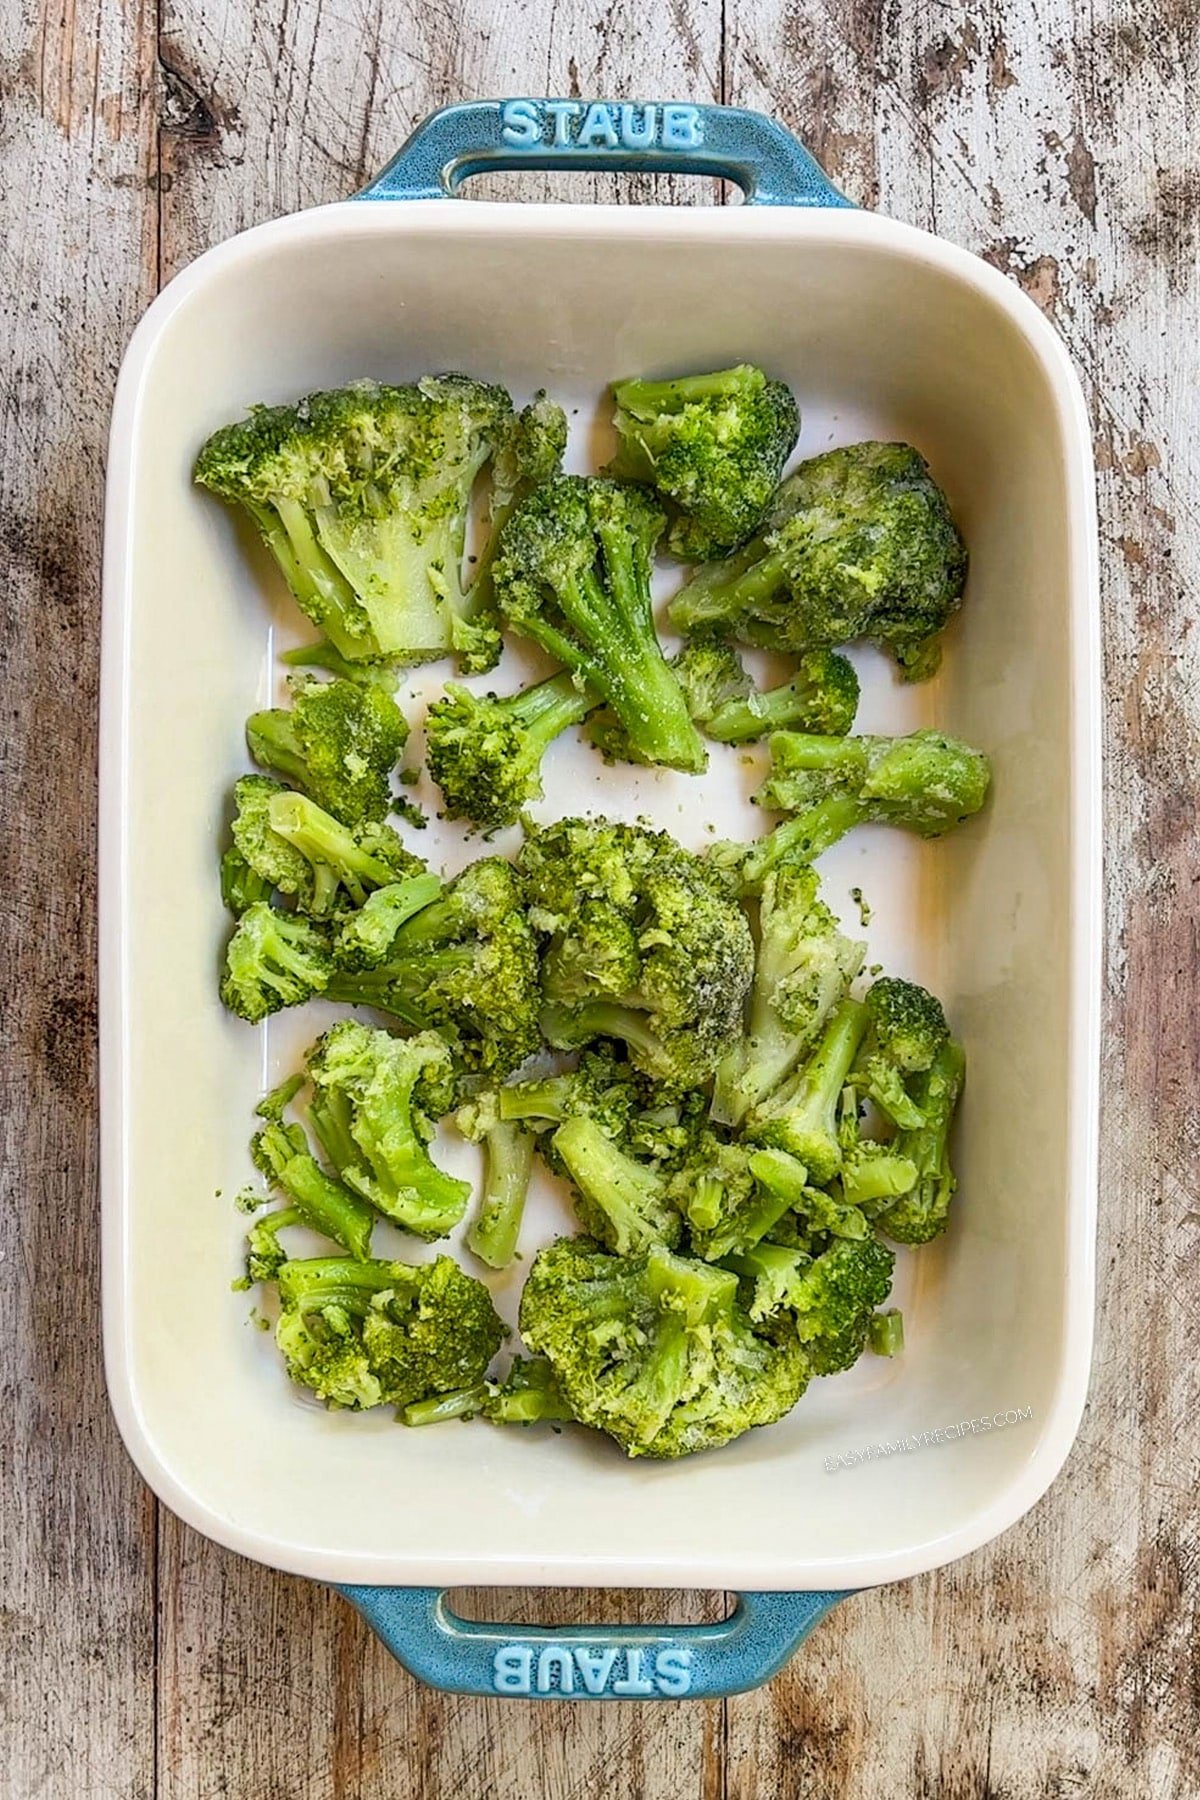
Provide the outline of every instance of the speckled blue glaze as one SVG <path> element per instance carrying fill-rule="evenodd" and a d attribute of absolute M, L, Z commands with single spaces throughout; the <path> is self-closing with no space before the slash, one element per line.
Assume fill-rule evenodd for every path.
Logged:
<path fill-rule="evenodd" d="M 755 1688 L 776 1674 L 812 1629 L 844 1594 L 840 1592 L 742 1594 L 730 1618 L 712 1625 L 527 1627 L 464 1620 L 450 1609 L 444 1592 L 435 1588 L 345 1587 L 340 1589 L 402 1665 L 423 1682 L 448 1692 L 547 1700 L 696 1699 L 719 1697 Z"/>
<path fill-rule="evenodd" d="M 348 1586 L 341 1589 L 400 1663 L 425 1684 L 450 1692 L 537 1699 L 584 1700 L 714 1698 L 754 1688 L 773 1677 L 843 1593 L 744 1593 L 729 1619 L 713 1625 L 531 1628 L 524 1630 L 460 1618 L 437 1588 Z M 690 173 L 734 180 L 751 205 L 845 207 L 850 205 L 799 141 L 765 115 L 737 108 L 676 102 L 593 101 L 515 98 L 450 105 L 425 119 L 379 176 L 355 198 L 368 201 L 424 200 L 453 196 L 466 178 L 488 170 L 577 169 Z"/>
<path fill-rule="evenodd" d="M 488 170 L 539 169 L 675 172 L 729 178 L 742 188 L 748 205 L 845 207 L 851 204 L 833 185 L 812 156 L 797 139 L 765 115 L 738 108 L 667 101 L 515 99 L 460 103 L 437 111 L 422 122 L 379 176 L 356 197 L 368 201 L 417 200 L 452 196 L 464 179 Z"/>

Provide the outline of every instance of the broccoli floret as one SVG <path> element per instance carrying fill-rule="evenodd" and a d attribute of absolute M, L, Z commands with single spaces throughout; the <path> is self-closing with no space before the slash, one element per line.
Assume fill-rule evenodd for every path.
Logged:
<path fill-rule="evenodd" d="M 235 918 L 239 918 L 257 902 L 269 900 L 274 890 L 272 882 L 256 873 L 236 845 L 230 845 L 223 854 L 220 863 L 220 889 L 223 902 Z"/>
<path fill-rule="evenodd" d="M 722 1139 L 713 1129 L 707 1129 L 671 1174 L 668 1191 L 687 1219 L 693 1252 L 711 1261 L 758 1241 L 792 1205 L 792 1186 L 801 1187 L 806 1177 L 802 1164 L 792 1163 L 795 1182 L 783 1178 L 761 1181 L 755 1171 L 756 1156 L 751 1146 Z M 793 1163 L 779 1153 L 778 1161 Z"/>
<path fill-rule="evenodd" d="M 224 1004 L 240 1018 L 256 1024 L 279 1009 L 299 1004 L 324 991 L 334 971 L 330 945 L 325 931 L 305 918 L 277 911 L 264 901 L 255 901 L 244 911 L 228 944 L 219 993 Z"/>
<path fill-rule="evenodd" d="M 745 1033 L 723 1058 L 715 1078 L 712 1112 L 717 1121 L 735 1126 L 791 1073 L 847 990 L 862 964 L 866 946 L 846 938 L 820 897 L 818 878 L 810 868 L 784 866 L 769 875 L 763 885 L 756 966 Z"/>
<path fill-rule="evenodd" d="M 654 487 L 672 515 L 666 543 L 673 554 L 687 561 L 705 561 L 729 554 L 761 524 L 799 431 L 799 411 L 790 390 L 755 366 L 742 365 L 716 372 L 655 381 L 633 378 L 614 384 L 615 424 L 621 443 L 608 472 L 619 478 L 644 482 Z"/>
<path fill-rule="evenodd" d="M 965 1056 L 961 1045 L 949 1038 L 942 1045 L 930 1068 L 913 1076 L 909 1092 L 924 1122 L 914 1129 L 899 1131 L 890 1148 L 915 1166 L 916 1180 L 910 1190 L 879 1215 L 878 1226 L 889 1238 L 905 1244 L 925 1244 L 946 1229 L 950 1204 L 958 1184 L 949 1160 L 948 1138 L 965 1073 Z"/>
<path fill-rule="evenodd" d="M 753 968 L 753 946 L 745 913 L 706 864 L 663 833 L 636 826 L 567 819 L 529 836 L 519 858 L 535 924 L 548 938 L 543 970 L 542 1032 L 556 1048 L 578 1048 L 596 1036 L 623 1040 L 635 1065 L 655 1079 L 683 1089 L 701 1086 L 738 1034 Z"/>
<path fill-rule="evenodd" d="M 541 393 L 518 413 L 510 416 L 498 439 L 491 467 L 491 493 L 489 509 L 489 533 L 475 565 L 471 591 L 473 600 L 482 611 L 494 616 L 493 567 L 501 533 L 514 508 L 540 484 L 559 474 L 568 439 L 568 424 L 564 410 Z"/>
<path fill-rule="evenodd" d="M 234 843 L 252 869 L 282 893 L 293 897 L 298 910 L 319 918 L 363 903 L 368 893 L 403 876 L 425 872 L 423 864 L 387 825 L 371 824 L 354 833 L 308 798 L 265 776 L 245 776 L 234 785 L 236 813 L 232 828 Z"/>
<path fill-rule="evenodd" d="M 887 647 L 909 680 L 932 675 L 940 657 L 936 637 L 962 602 L 968 556 L 946 500 L 919 454 L 907 445 L 866 442 L 829 452 L 805 462 L 779 487 L 762 532 L 726 561 L 700 570 L 670 605 L 671 622 L 683 632 L 721 631 L 776 650 L 801 652 L 867 638 Z"/>
<path fill-rule="evenodd" d="M 445 1236 L 463 1216 L 471 1184 L 451 1176 L 434 1164 L 427 1147 L 429 1128 L 424 1107 L 439 1111 L 448 1107 L 452 1055 L 444 1040 L 431 1031 L 404 1040 L 346 1019 L 333 1027 L 311 1050 L 306 1063 L 315 1088 L 310 1115 L 324 1149 L 346 1185 L 403 1228 L 429 1240 Z"/>
<path fill-rule="evenodd" d="M 875 1310 L 889 1295 L 894 1265 L 894 1252 L 868 1236 L 858 1242 L 840 1241 L 814 1258 L 780 1246 L 763 1244 L 727 1262 L 743 1280 L 750 1317 L 759 1324 L 791 1317 L 815 1375 L 829 1375 L 851 1367 L 863 1353 Z"/>
<path fill-rule="evenodd" d="M 495 1269 L 507 1268 L 514 1261 L 532 1171 L 534 1139 L 521 1125 L 496 1119 L 491 1121 L 482 1137 L 484 1156 L 484 1177 L 477 1213 L 464 1238 L 467 1246 L 482 1262 Z"/>
<path fill-rule="evenodd" d="M 651 1164 L 640 1162 L 620 1149 L 591 1118 L 577 1114 L 559 1127 L 551 1140 L 557 1157 L 565 1167 L 576 1191 L 575 1209 L 586 1231 L 619 1255 L 635 1254 L 655 1243 L 677 1244 L 681 1234 L 681 1217 L 669 1198 L 666 1178 Z"/>
<path fill-rule="evenodd" d="M 536 1256 L 521 1297 L 520 1328 L 527 1347 L 547 1358 L 575 1419 L 611 1435 L 631 1456 L 676 1457 L 720 1445 L 756 1425 L 772 1423 L 792 1408 L 808 1384 L 808 1360 L 796 1333 L 758 1334 L 737 1301 L 735 1275 L 676 1255 L 659 1244 L 637 1257 L 614 1257 L 586 1238 L 558 1240 Z"/>
<path fill-rule="evenodd" d="M 387 1403 L 399 1406 L 480 1383 L 505 1334 L 485 1286 L 463 1272 L 450 1257 L 441 1256 L 420 1267 L 389 1261 L 324 1258 L 286 1261 L 277 1276 L 282 1309 L 275 1334 L 293 1380 L 315 1391 L 330 1407 L 359 1409 Z"/>
<path fill-rule="evenodd" d="M 274 708 L 253 714 L 246 724 L 247 744 L 255 761 L 303 789 L 316 804 L 353 831 L 384 820 L 394 804 L 389 779 L 404 749 L 409 729 L 393 698 L 376 685 L 341 679 L 326 682 L 310 679 L 296 683 L 292 708 Z"/>
<path fill-rule="evenodd" d="M 272 1185 L 286 1196 L 304 1223 L 332 1240 L 360 1261 L 369 1256 L 374 1217 L 372 1209 L 361 1196 L 327 1174 L 313 1157 L 303 1126 L 271 1118 L 252 1140 L 251 1151 L 255 1165 Z"/>
<path fill-rule="evenodd" d="M 751 1111 L 746 1121 L 747 1134 L 755 1141 L 787 1151 L 804 1165 L 813 1184 L 824 1185 L 838 1174 L 842 1161 L 838 1114 L 840 1098 L 867 1024 L 863 1003 L 846 998 L 835 1009 L 808 1060 L 788 1080 Z"/>
<path fill-rule="evenodd" d="M 516 822 L 526 805 L 541 796 L 540 764 L 551 742 L 571 725 L 582 721 L 599 703 L 568 674 L 561 674 L 513 696 L 478 695 L 450 683 L 429 709 L 426 727 L 427 759 L 430 773 L 441 789 L 447 817 L 468 820 L 489 835 Z"/>
<path fill-rule="evenodd" d="M 800 657 L 795 676 L 786 683 L 766 691 L 751 689 L 744 697 L 731 696 L 714 706 L 707 716 L 692 712 L 707 736 L 720 742 L 741 743 L 761 738 L 778 729 L 791 729 L 834 736 L 846 734 L 853 724 L 859 700 L 859 680 L 852 664 L 837 652 L 822 648 Z"/>
<path fill-rule="evenodd" d="M 380 961 L 369 968 L 338 968 L 329 981 L 327 997 L 346 1004 L 372 1006 L 419 1030 L 436 1029 L 451 1035 L 457 1060 L 468 1073 L 499 1079 L 512 1071 L 540 1046 L 537 946 L 526 913 L 521 883 L 513 866 L 503 859 L 491 856 L 469 866 L 439 898 L 397 926 Z"/>
<path fill-rule="evenodd" d="M 611 1047 L 602 1044 L 581 1054 L 575 1069 L 560 1073 L 503 1086 L 495 1097 L 498 1115 L 501 1120 L 527 1122 L 534 1131 L 556 1126 L 580 1114 L 593 1120 L 611 1141 L 624 1144 L 628 1139 L 642 1099 L 633 1065 L 617 1058 Z"/>
<path fill-rule="evenodd" d="M 440 897 L 443 890 L 442 880 L 434 874 L 417 874 L 376 889 L 358 909 L 342 917 L 338 924 L 335 939 L 336 959 L 340 969 L 349 970 L 374 967 L 384 960 L 401 925 Z"/>
<path fill-rule="evenodd" d="M 491 1422 L 528 1424 L 544 1420 L 568 1421 L 574 1418 L 571 1408 L 557 1381 L 553 1368 L 545 1357 L 515 1359 L 504 1383 L 487 1383 L 481 1411 Z"/>
<path fill-rule="evenodd" d="M 950 1033 L 941 1003 L 923 987 L 897 978 L 885 977 L 876 981 L 866 996 L 868 1027 L 850 1076 L 850 1085 L 863 1097 L 872 1101 L 899 1129 L 916 1129 L 924 1121 L 908 1090 L 910 1077 L 929 1068 Z"/>
<path fill-rule="evenodd" d="M 467 515 L 475 480 L 512 418 L 506 391 L 459 375 L 444 375 L 399 388 L 368 382 L 308 396 L 292 406 L 256 407 L 245 421 L 219 429 L 202 448 L 195 469 L 196 482 L 252 515 L 299 605 L 347 660 L 426 661 L 454 650 L 469 670 L 487 669 L 499 658 L 499 633 L 462 580 Z"/>
<path fill-rule="evenodd" d="M 754 798 L 761 805 L 795 815 L 751 846 L 714 845 L 710 853 L 716 868 L 739 875 L 745 891 L 758 891 L 770 870 L 784 863 L 810 863 L 854 827 L 867 822 L 884 823 L 926 837 L 940 836 L 980 810 L 987 796 L 991 769 L 986 756 L 959 740 L 933 730 L 921 730 L 902 737 L 830 737 L 778 731 L 770 736 L 771 774 Z"/>
<path fill-rule="evenodd" d="M 498 606 L 512 629 L 536 642 L 613 708 L 636 752 L 650 762 L 699 773 L 706 765 L 705 748 L 689 717 L 679 683 L 667 663 L 655 631 L 650 585 L 651 557 L 663 525 L 663 516 L 645 490 L 597 478 L 560 476 L 540 485 L 515 511 L 502 531 L 492 574 Z"/>

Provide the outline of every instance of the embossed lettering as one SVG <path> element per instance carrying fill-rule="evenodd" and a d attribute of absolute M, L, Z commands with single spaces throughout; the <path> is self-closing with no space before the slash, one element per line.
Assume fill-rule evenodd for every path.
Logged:
<path fill-rule="evenodd" d="M 660 1649 L 655 1658 L 655 1679 L 659 1692 L 668 1696 L 677 1697 L 689 1692 L 692 1684 L 692 1652 L 687 1647 Z"/>
<path fill-rule="evenodd" d="M 619 1652 L 612 1647 L 596 1653 L 579 1647 L 575 1651 L 575 1660 L 583 1687 L 588 1694 L 602 1694 L 607 1686 Z"/>
<path fill-rule="evenodd" d="M 511 146 L 526 147 L 539 143 L 541 137 L 541 125 L 539 111 L 536 102 L 520 99 L 506 102 L 502 110 L 502 139 Z"/>
<path fill-rule="evenodd" d="M 577 138 L 578 145 L 582 148 L 592 147 L 600 143 L 609 148 L 616 148 L 619 141 L 610 108 L 602 102 L 593 102 L 589 106 Z"/>
<path fill-rule="evenodd" d="M 696 148 L 703 142 L 699 115 L 695 107 L 681 104 L 666 104 L 663 108 L 662 131 L 662 143 L 665 148 Z"/>
<path fill-rule="evenodd" d="M 498 1648 L 493 1659 L 493 1684 L 496 1691 L 502 1693 L 529 1694 L 531 1690 L 531 1674 L 532 1652 L 529 1648 L 517 1645 L 511 1645 Z"/>
<path fill-rule="evenodd" d="M 643 1674 L 642 1663 L 643 1651 L 639 1648 L 630 1648 L 625 1651 L 626 1676 L 612 1682 L 612 1691 L 615 1695 L 626 1696 L 641 1696 L 652 1695 L 655 1690 L 654 1682 Z"/>

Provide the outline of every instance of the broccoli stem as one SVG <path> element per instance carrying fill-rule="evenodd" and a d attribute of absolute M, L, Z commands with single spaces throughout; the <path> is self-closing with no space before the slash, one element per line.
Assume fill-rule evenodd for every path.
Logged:
<path fill-rule="evenodd" d="M 648 1067 L 662 1066 L 666 1079 L 671 1060 L 664 1056 L 661 1040 L 650 1026 L 645 1014 L 615 1002 L 596 1000 L 572 1005 L 551 1002 L 542 1008 L 541 1023 L 543 1033 L 550 1045 L 565 1049 L 575 1049 L 598 1037 L 615 1038 L 639 1052 Z"/>
<path fill-rule="evenodd" d="M 498 1122 L 484 1136 L 485 1174 L 479 1209 L 465 1239 L 467 1246 L 480 1260 L 496 1270 L 508 1267 L 514 1260 L 532 1168 L 533 1140 L 529 1133 L 514 1123 Z"/>
<path fill-rule="evenodd" d="M 810 863 L 868 817 L 870 811 L 856 795 L 834 793 L 781 824 L 747 848 L 741 860 L 741 878 L 746 891 L 756 892 L 771 872 L 787 863 Z"/>
<path fill-rule="evenodd" d="M 600 704 L 568 671 L 522 691 L 502 702 L 529 732 L 532 744 L 538 752 L 531 760 L 537 760 L 553 740 L 572 724 L 580 722 Z"/>
<path fill-rule="evenodd" d="M 799 674 L 790 681 L 773 689 L 755 692 L 749 698 L 724 701 L 704 722 L 705 735 L 716 741 L 730 743 L 749 742 L 778 729 L 804 730 L 814 724 L 825 725 L 829 710 L 837 708 L 838 700 L 827 695 L 807 676 Z M 842 705 L 839 717 L 845 717 L 847 729 L 854 716 L 848 705 Z"/>
<path fill-rule="evenodd" d="M 667 379 L 630 378 L 613 384 L 613 394 L 619 408 L 637 414 L 645 413 L 650 416 L 682 410 L 685 406 L 711 398 L 724 399 L 735 393 L 754 390 L 761 378 L 759 371 L 748 365 L 739 365 L 728 369 Z"/>
<path fill-rule="evenodd" d="M 247 747 L 253 760 L 262 767 L 270 769 L 299 785 L 304 785 L 309 775 L 308 765 L 297 741 L 292 712 L 283 708 L 264 709 L 251 715 L 246 724 Z"/>
<path fill-rule="evenodd" d="M 324 991 L 327 997 L 342 1004 L 370 1006 L 387 1013 L 419 1030 L 431 1029 L 435 1023 L 421 1003 L 433 979 L 473 965 L 476 956 L 470 947 L 447 948 L 409 957 L 393 957 L 378 966 L 363 971 L 334 973 Z"/>
<path fill-rule="evenodd" d="M 611 1231 L 613 1246 L 620 1256 L 635 1253 L 660 1239 L 656 1221 L 664 1202 L 665 1183 L 657 1172 L 625 1155 L 590 1117 L 578 1114 L 561 1125 L 553 1136 L 553 1146 L 585 1200 L 602 1214 Z"/>
<path fill-rule="evenodd" d="M 868 1347 L 874 1355 L 891 1358 L 901 1353 L 904 1347 L 903 1314 L 897 1309 L 889 1309 L 872 1316 L 868 1332 Z"/>
<path fill-rule="evenodd" d="M 384 863 L 362 850 L 349 831 L 304 795 L 280 791 L 272 796 L 267 809 L 270 828 L 301 852 L 314 866 L 314 911 L 319 914 L 330 905 L 339 885 L 344 886 L 357 906 L 364 902 L 368 890 L 389 884 L 393 873 Z"/>
<path fill-rule="evenodd" d="M 536 1081 L 523 1081 L 517 1086 L 500 1088 L 497 1098 L 498 1116 L 503 1121 L 516 1121 L 528 1119 L 542 1119 L 561 1122 L 569 1115 L 567 1110 L 572 1084 L 569 1076 L 555 1076 Z"/>
<path fill-rule="evenodd" d="M 375 1295 L 394 1288 L 396 1279 L 390 1262 L 327 1257 L 288 1261 L 281 1268 L 278 1278 L 280 1297 L 286 1309 L 316 1310 L 336 1305 L 353 1316 L 365 1316 Z"/>
<path fill-rule="evenodd" d="M 311 1155 L 298 1152 L 284 1127 L 272 1123 L 255 1137 L 255 1160 L 276 1186 L 291 1198 L 303 1215 L 305 1223 L 342 1246 L 359 1262 L 369 1257 L 374 1215 L 368 1203 L 326 1174 Z"/>
<path fill-rule="evenodd" d="M 859 1208 L 877 1206 L 878 1202 L 895 1200 L 909 1193 L 916 1184 L 918 1171 L 911 1158 L 881 1150 L 877 1156 L 847 1159 L 843 1165 L 840 1178 L 844 1198 L 849 1205 Z"/>
<path fill-rule="evenodd" d="M 338 652 L 348 660 L 360 660 L 372 653 L 368 640 L 350 629 L 344 621 L 363 617 L 357 596 L 339 569 L 319 543 L 303 504 L 278 498 L 274 507 L 262 507 L 243 497 L 243 502 L 254 518 L 269 549 L 275 557 L 298 604 L 322 628 Z"/>
<path fill-rule="evenodd" d="M 861 1002 L 847 998 L 835 1011 L 813 1053 L 802 1069 L 749 1115 L 750 1135 L 764 1139 L 771 1146 L 784 1149 L 805 1164 L 810 1180 L 819 1185 L 835 1177 L 841 1165 L 842 1155 L 837 1136 L 837 1109 L 841 1094 L 867 1025 L 867 1010 Z"/>
<path fill-rule="evenodd" d="M 706 1252 L 708 1260 L 721 1260 L 735 1249 L 749 1250 L 760 1242 L 803 1195 L 807 1178 L 804 1166 L 783 1151 L 765 1150 L 750 1156 L 749 1167 L 761 1190 L 749 1206 L 742 1208 L 728 1220 L 724 1229 L 714 1234 Z"/>
<path fill-rule="evenodd" d="M 456 1418 L 470 1417 L 479 1411 L 486 1396 L 486 1388 L 480 1384 L 411 1402 L 400 1409 L 398 1416 L 406 1426 L 416 1427 Z"/>

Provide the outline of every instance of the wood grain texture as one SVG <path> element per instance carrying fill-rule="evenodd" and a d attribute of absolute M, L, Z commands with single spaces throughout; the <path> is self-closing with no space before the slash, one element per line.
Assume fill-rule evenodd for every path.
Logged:
<path fill-rule="evenodd" d="M 0 1789 L 15 1800 L 121 1797 L 368 1800 L 613 1795 L 741 1800 L 1041 1800 L 1188 1800 L 1200 1790 L 1195 1601 L 1197 1587 L 1196 1150 L 1200 1141 L 1195 777 L 1200 719 L 1200 353 L 1196 326 L 1200 175 L 1200 15 L 1191 0 L 1136 11 L 1121 0 L 913 0 L 676 0 L 652 10 L 625 0 L 434 0 L 160 0 L 7 0 L 0 10 L 4 128 L 2 549 L 7 990 L 1 1020 L 5 1434 Z M 1099 1341 L 1091 1404 L 1067 1471 L 1032 1515 L 991 1548 L 938 1575 L 848 1601 L 770 1688 L 719 1706 L 573 1708 L 457 1700 L 423 1692 L 389 1661 L 349 1609 L 319 1588 L 239 1562 L 156 1511 L 117 1446 L 103 1399 L 96 1320 L 92 789 L 101 469 L 110 390 L 124 340 L 155 285 L 207 247 L 258 220 L 352 192 L 431 106 L 476 93 L 631 91 L 725 98 L 771 111 L 806 137 L 850 197 L 969 245 L 1022 285 L 1062 330 L 1085 380 L 1100 466 L 1106 674 L 1108 917 Z M 507 1617 L 703 1617 L 704 1596 L 491 1596 Z M 621 198 L 713 199 L 702 183 L 626 183 Z M 599 179 L 553 177 L 522 192 L 611 197 Z"/>

